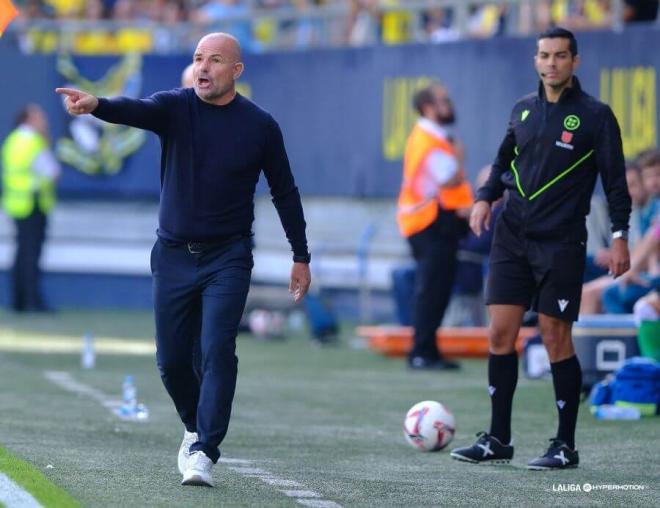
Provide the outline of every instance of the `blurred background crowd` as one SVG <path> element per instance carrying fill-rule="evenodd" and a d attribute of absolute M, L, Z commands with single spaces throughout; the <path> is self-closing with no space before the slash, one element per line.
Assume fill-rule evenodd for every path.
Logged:
<path fill-rule="evenodd" d="M 505 35 L 526 35 L 536 33 L 556 23 L 575 31 L 611 29 L 620 29 L 628 23 L 657 21 L 658 0 L 518 0 L 502 2 L 479 0 L 131 0 L 17 0 L 16 4 L 22 14 L 13 24 L 10 37 L 27 53 L 49 53 L 64 49 L 81 54 L 113 54 L 135 51 L 146 53 L 167 53 L 191 50 L 201 34 L 213 30 L 227 31 L 236 35 L 246 50 L 251 52 L 318 47 L 359 46 L 380 44 L 391 45 L 419 42 L 440 43 L 465 38 L 484 38 Z"/>
<path fill-rule="evenodd" d="M 465 171 L 475 189 L 488 170 L 514 99 L 535 88 L 538 79 L 529 63 L 536 33 L 557 24 L 578 32 L 582 62 L 578 73 L 588 91 L 611 106 L 621 126 L 628 167 L 628 184 L 635 207 L 630 244 L 637 261 L 628 276 L 614 282 L 608 275 L 610 225 L 601 191 L 595 196 L 589 221 L 589 264 L 585 279 L 582 314 L 634 314 L 660 318 L 658 232 L 660 225 L 660 155 L 657 138 L 658 68 L 659 0 L 205 0 L 13 0 L 20 12 L 0 40 L 0 56 L 16 78 L 0 81 L 3 97 L 17 97 L 0 108 L 0 141 L 20 124 L 13 121 L 19 108 L 31 103 L 40 104 L 51 125 L 45 136 L 61 166 L 57 182 L 58 205 L 53 208 L 48 242 L 44 248 L 45 297 L 14 305 L 15 311 L 53 306 L 149 307 L 151 303 L 148 255 L 153 242 L 158 194 L 158 140 L 133 129 L 124 130 L 86 118 L 69 120 L 52 88 L 66 84 L 102 95 L 141 96 L 177 86 L 199 37 L 211 31 L 228 31 L 240 40 L 249 69 L 238 90 L 275 114 L 284 129 L 289 155 L 305 204 L 317 296 L 331 302 L 338 316 L 366 323 L 393 321 L 410 325 L 414 274 L 407 245 L 396 228 L 395 213 L 406 137 L 417 119 L 410 102 L 415 91 L 437 78 L 449 89 L 459 117 L 451 135 L 465 147 Z M 451 326 L 482 326 L 487 322 L 482 292 L 490 244 L 467 236 L 459 247 L 456 282 L 444 324 Z M 287 281 L 290 259 L 279 221 L 263 188 L 257 199 L 255 230 L 255 279 L 271 304 L 266 287 Z M 0 213 L 0 284 L 7 281 L 14 254 L 11 220 Z M 46 226 L 39 223 L 37 247 L 28 247 L 35 273 Z M 9 291 L 0 294 L 0 306 L 9 300 Z M 335 330 L 336 320 L 329 318 L 325 329 Z"/>

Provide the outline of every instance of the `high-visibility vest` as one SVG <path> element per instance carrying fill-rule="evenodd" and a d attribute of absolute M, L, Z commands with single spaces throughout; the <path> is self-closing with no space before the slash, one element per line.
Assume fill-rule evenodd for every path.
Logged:
<path fill-rule="evenodd" d="M 428 197 L 419 194 L 417 181 L 422 175 L 425 160 L 432 151 L 440 150 L 455 158 L 456 152 L 452 144 L 447 140 L 432 134 L 417 123 L 407 141 L 404 157 L 403 180 L 398 202 L 397 220 L 400 232 L 404 237 L 408 237 L 425 229 L 435 221 L 439 212 L 439 207 L 445 210 L 453 210 L 470 207 L 473 202 L 472 188 L 468 182 L 464 180 L 454 187 L 441 188 L 436 196 Z M 460 168 L 461 178 L 465 178 Z"/>
<path fill-rule="evenodd" d="M 48 146 L 46 141 L 39 133 L 26 129 L 18 128 L 9 135 L 2 147 L 3 186 L 2 205 L 7 214 L 13 218 L 20 219 L 28 217 L 33 211 L 36 203 L 44 214 L 51 211 L 55 203 L 55 189 L 54 182 L 50 179 L 43 178 L 35 174 L 32 167 L 36 158 Z"/>

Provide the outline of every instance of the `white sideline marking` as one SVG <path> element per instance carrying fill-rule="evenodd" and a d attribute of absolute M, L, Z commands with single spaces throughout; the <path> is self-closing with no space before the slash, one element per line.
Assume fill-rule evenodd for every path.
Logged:
<path fill-rule="evenodd" d="M 41 504 L 37 502 L 33 496 L 15 483 L 8 477 L 4 474 L 0 472 L 0 502 L 7 508 L 43 508 Z"/>
<path fill-rule="evenodd" d="M 342 507 L 333 501 L 317 499 L 298 499 L 297 502 L 304 506 L 318 508 L 340 508 Z"/>
<path fill-rule="evenodd" d="M 61 388 L 70 392 L 87 396 L 98 402 L 121 420 L 130 421 L 141 421 L 133 418 L 127 418 L 120 414 L 120 410 L 122 403 L 120 400 L 110 398 L 101 391 L 77 381 L 68 372 L 62 371 L 46 371 L 43 373 L 45 378 Z"/>
<path fill-rule="evenodd" d="M 288 488 L 279 488 L 278 491 L 295 500 L 299 505 L 322 508 L 343 508 L 339 504 L 333 501 L 323 500 L 320 493 L 310 490 L 305 490 L 301 484 L 293 480 L 282 479 L 276 477 L 270 472 L 261 468 L 255 467 L 250 467 L 253 462 L 240 459 L 221 458 L 220 461 L 229 464 L 239 464 L 237 465 L 228 465 L 228 469 L 249 478 L 256 478 L 269 485 L 276 487 L 290 487 Z"/>
<path fill-rule="evenodd" d="M 321 497 L 320 494 L 314 491 L 304 490 L 280 490 L 289 497 L 302 498 L 317 498 Z"/>
<path fill-rule="evenodd" d="M 252 462 L 248 460 L 243 459 L 229 458 L 224 458 L 224 457 L 220 459 L 220 462 L 228 464 L 244 464 L 248 466 L 253 463 Z"/>
<path fill-rule="evenodd" d="M 243 475 L 256 476 L 270 476 L 270 473 L 260 468 L 240 467 L 228 467 L 238 473 Z"/>
<path fill-rule="evenodd" d="M 262 477 L 261 480 L 269 485 L 285 487 L 302 487 L 302 485 L 297 482 L 293 480 L 288 480 L 275 478 L 275 477 L 270 476 L 268 477 Z"/>
<path fill-rule="evenodd" d="M 95 400 L 108 409 L 114 414 L 121 418 L 117 411 L 121 405 L 121 401 L 110 399 L 101 391 L 77 381 L 66 371 L 44 371 L 44 377 L 61 388 L 74 393 L 87 396 Z M 253 462 L 248 460 L 232 458 L 221 458 L 220 462 L 227 464 L 229 469 L 244 476 L 257 478 L 263 482 L 276 487 L 292 487 L 303 488 L 301 484 L 295 481 L 278 478 L 268 471 L 257 467 L 251 467 Z M 322 498 L 321 494 L 308 490 L 285 490 L 279 489 L 277 490 L 294 499 L 301 505 L 322 508 L 341 508 L 341 505 L 334 502 L 321 499 L 309 499 L 313 498 Z M 14 507 L 7 504 L 7 508 Z"/>

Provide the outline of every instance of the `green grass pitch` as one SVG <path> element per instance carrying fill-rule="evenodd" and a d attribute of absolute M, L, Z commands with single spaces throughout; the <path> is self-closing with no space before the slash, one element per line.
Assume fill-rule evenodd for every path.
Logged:
<path fill-rule="evenodd" d="M 93 331 L 100 349 L 106 338 L 148 346 L 153 338 L 152 314 L 123 312 L 63 312 L 52 316 L 19 318 L 0 313 L 0 446 L 26 462 L 85 507 L 301 506 L 296 499 L 318 506 L 370 507 L 377 506 L 660 506 L 660 473 L 659 418 L 648 418 L 634 422 L 603 422 L 594 420 L 585 404 L 581 407 L 577 438 L 582 463 L 578 469 L 553 472 L 529 472 L 523 466 L 542 451 L 557 428 L 551 382 L 520 379 L 514 403 L 513 428 L 515 454 L 512 466 L 476 466 L 451 460 L 448 451 L 421 453 L 406 445 L 402 433 L 403 418 L 410 405 L 429 398 L 443 402 L 457 417 L 457 434 L 450 447 L 473 442 L 475 433 L 488 428 L 489 408 L 485 360 L 465 360 L 459 373 L 411 373 L 401 361 L 350 348 L 351 329 L 347 326 L 338 347 L 314 348 L 302 333 L 292 334 L 284 341 L 263 342 L 243 335 L 238 340 L 239 378 L 229 433 L 222 447 L 223 458 L 246 461 L 219 463 L 214 472 L 217 489 L 181 487 L 175 459 L 183 428 L 159 379 L 153 354 L 100 353 L 94 370 L 81 370 L 79 353 L 62 348 L 59 353 L 43 354 L 46 345 L 78 344 L 86 331 Z M 135 375 L 139 400 L 149 406 L 150 420 L 141 423 L 120 421 L 92 397 L 67 391 L 45 379 L 44 371 L 66 371 L 77 381 L 117 399 L 124 375 Z M 642 485 L 644 490 L 599 490 L 570 492 L 561 487 L 584 485 Z M 63 500 L 38 497 L 43 506 L 67 506 Z M 312 492 L 317 498 L 287 497 L 289 490 Z M 20 343 L 31 344 L 32 351 L 20 351 Z"/>

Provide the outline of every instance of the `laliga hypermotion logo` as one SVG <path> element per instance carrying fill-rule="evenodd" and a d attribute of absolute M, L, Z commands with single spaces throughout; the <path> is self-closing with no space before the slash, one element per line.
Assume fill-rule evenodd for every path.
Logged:
<path fill-rule="evenodd" d="M 146 135 L 143 131 L 125 126 L 106 123 L 91 115 L 71 117 L 69 127 L 70 137 L 59 138 L 56 145 L 57 156 L 63 162 L 88 175 L 113 175 L 121 170 L 124 159 L 136 151 L 145 141 Z M 142 57 L 137 54 L 128 54 L 120 62 L 109 69 L 99 81 L 91 81 L 81 75 L 69 55 L 59 56 L 57 64 L 58 72 L 67 79 L 66 87 L 77 88 L 97 96 L 121 96 L 138 97 L 141 87 L 141 75 Z"/>
<path fill-rule="evenodd" d="M 19 12 L 10 0 L 0 0 L 0 38 L 11 21 L 17 16 Z"/>

